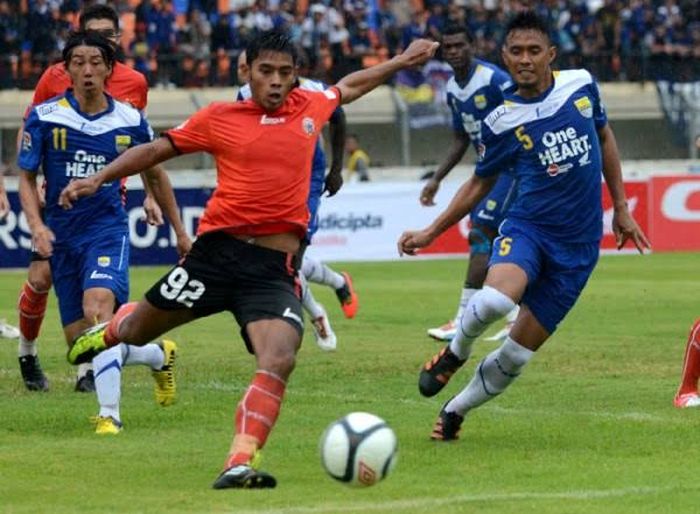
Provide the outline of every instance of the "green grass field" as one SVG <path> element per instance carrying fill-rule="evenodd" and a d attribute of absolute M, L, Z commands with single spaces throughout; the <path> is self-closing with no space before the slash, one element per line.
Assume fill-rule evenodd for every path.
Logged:
<path fill-rule="evenodd" d="M 604 257 L 575 309 L 506 394 L 470 414 L 458 442 L 444 444 L 427 438 L 442 402 L 466 383 L 479 359 L 494 348 L 494 343 L 478 342 L 472 359 L 437 398 L 423 399 L 417 392 L 417 370 L 440 346 L 425 336 L 425 329 L 451 317 L 464 273 L 464 261 L 412 262 L 348 265 L 362 300 L 357 319 L 344 320 L 332 291 L 316 287 L 317 296 L 327 307 L 340 341 L 336 353 L 321 352 L 308 332 L 277 424 L 264 453 L 264 468 L 278 477 L 278 488 L 264 491 L 211 490 L 229 447 L 235 406 L 255 369 L 228 314 L 198 321 L 170 334 L 179 343 L 178 402 L 172 408 L 159 408 L 153 400 L 152 381 L 145 368 L 126 368 L 123 377 L 122 415 L 126 430 L 117 437 L 94 436 L 88 417 L 97 413 L 95 396 L 73 393 L 74 373 L 64 359 L 65 347 L 52 297 L 40 344 L 40 356 L 52 386 L 48 394 L 26 392 L 20 380 L 15 341 L 0 340 L 0 513 L 138 512 L 401 513 L 698 513 L 700 503 L 698 430 L 700 411 L 680 411 L 672 407 L 689 326 L 700 311 L 699 254 Z M 324 475 L 317 452 L 319 436 L 330 421 L 357 409 L 384 416 L 399 437 L 399 462 L 392 476 L 377 486 L 363 490 L 349 489 Z M 0 273 L 0 316 L 16 322 L 15 301 L 25 273 Z M 163 271 L 147 268 L 132 271 L 132 297 L 138 297 Z"/>

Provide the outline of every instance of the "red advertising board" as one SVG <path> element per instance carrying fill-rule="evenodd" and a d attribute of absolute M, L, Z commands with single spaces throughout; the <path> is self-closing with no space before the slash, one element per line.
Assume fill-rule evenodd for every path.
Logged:
<path fill-rule="evenodd" d="M 687 176 L 675 176 L 653 177 L 650 182 L 650 217 L 651 221 L 650 234 L 652 244 L 654 251 L 684 251 L 700 249 L 700 176 L 685 175 Z"/>
<path fill-rule="evenodd" d="M 650 226 L 649 219 L 649 183 L 645 181 L 629 181 L 625 183 L 625 192 L 630 212 L 646 235 L 651 238 L 649 231 Z M 602 204 L 604 212 L 603 223 L 603 238 L 601 242 L 601 250 L 616 250 L 615 238 L 612 229 L 612 224 L 613 212 L 612 201 L 607 188 L 604 185 L 603 190 Z M 630 241 L 625 244 L 624 249 L 636 251 L 636 246 Z"/>

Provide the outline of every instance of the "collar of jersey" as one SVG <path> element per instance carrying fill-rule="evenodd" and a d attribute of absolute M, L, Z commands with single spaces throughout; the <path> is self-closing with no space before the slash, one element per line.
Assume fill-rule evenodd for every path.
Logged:
<path fill-rule="evenodd" d="M 535 97 L 531 98 L 524 98 L 516 94 L 515 92 L 517 89 L 517 84 L 513 84 L 513 86 L 505 91 L 505 99 L 516 103 L 525 104 L 537 103 L 542 101 L 551 93 L 554 88 L 556 84 L 556 76 L 553 76 L 552 83 L 549 88 L 539 95 Z"/>
<path fill-rule="evenodd" d="M 454 79 L 456 83 L 460 88 L 464 88 L 470 81 L 474 75 L 476 69 L 480 62 L 474 58 L 472 58 L 465 78 L 463 82 L 457 79 L 456 75 L 454 75 Z"/>
<path fill-rule="evenodd" d="M 106 114 L 111 113 L 114 109 L 114 101 L 112 97 L 108 94 L 104 93 L 108 103 L 107 109 L 96 114 L 92 115 L 82 112 L 80 108 L 79 104 L 73 93 L 73 88 L 66 89 L 65 97 L 73 109 L 81 116 L 89 121 L 93 121 L 105 115 Z"/>

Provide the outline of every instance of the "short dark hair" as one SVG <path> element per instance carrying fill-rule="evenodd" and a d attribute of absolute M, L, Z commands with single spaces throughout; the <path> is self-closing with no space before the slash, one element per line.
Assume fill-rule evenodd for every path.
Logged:
<path fill-rule="evenodd" d="M 68 66 L 74 49 L 79 46 L 88 46 L 97 47 L 100 51 L 105 62 L 111 67 L 114 65 L 116 57 L 114 49 L 110 41 L 100 34 L 90 31 L 79 31 L 70 33 L 64 47 L 62 57 L 65 66 Z"/>
<path fill-rule="evenodd" d="M 472 43 L 474 40 L 471 32 L 466 25 L 458 23 L 452 23 L 448 24 L 442 31 L 441 36 L 448 36 L 460 34 L 464 34 L 469 42 Z"/>
<path fill-rule="evenodd" d="M 506 28 L 504 42 L 514 30 L 533 30 L 542 33 L 550 42 L 551 40 L 550 30 L 547 22 L 541 17 L 531 10 L 527 10 L 519 13 L 509 22 Z"/>
<path fill-rule="evenodd" d="M 93 4 L 84 8 L 81 12 L 79 22 L 79 27 L 81 31 L 85 31 L 85 28 L 88 21 L 98 19 L 109 19 L 113 24 L 115 31 L 119 31 L 119 16 L 113 7 L 103 4 Z"/>
<path fill-rule="evenodd" d="M 250 42 L 246 49 L 246 57 L 247 63 L 250 67 L 256 58 L 257 59 L 262 52 L 269 51 L 284 53 L 291 56 L 294 64 L 296 65 L 298 61 L 298 55 L 296 47 L 287 33 L 277 30 L 271 30 L 262 33 Z"/>

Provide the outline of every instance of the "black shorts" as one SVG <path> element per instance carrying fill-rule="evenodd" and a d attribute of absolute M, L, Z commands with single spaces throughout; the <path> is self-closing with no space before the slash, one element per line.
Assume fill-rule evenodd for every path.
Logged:
<path fill-rule="evenodd" d="M 283 319 L 292 325 L 301 335 L 304 329 L 295 255 L 246 243 L 222 232 L 211 232 L 198 237 L 186 258 L 158 281 L 144 296 L 154 307 L 165 310 L 191 309 L 197 318 L 225 311 L 231 311 L 241 328 L 241 332 L 248 348 L 253 353 L 245 328 L 248 323 L 262 319 Z"/>

